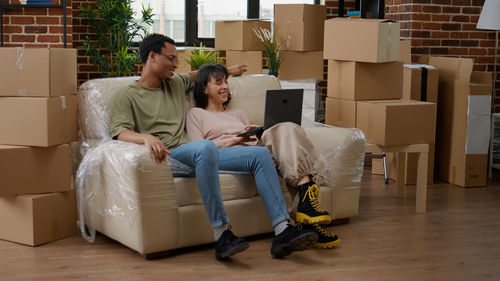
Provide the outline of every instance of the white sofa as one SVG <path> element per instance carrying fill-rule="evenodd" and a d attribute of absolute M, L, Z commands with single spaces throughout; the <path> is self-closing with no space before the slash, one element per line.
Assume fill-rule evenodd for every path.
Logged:
<path fill-rule="evenodd" d="M 156 164 L 150 157 L 144 146 L 112 140 L 109 136 L 109 120 L 115 93 L 138 77 L 96 79 L 88 81 L 79 87 L 79 113 L 81 141 L 75 144 L 74 160 L 78 168 L 75 178 L 82 236 L 92 242 L 97 231 L 145 255 L 183 247 L 213 242 L 213 234 L 194 178 L 172 176 L 170 164 Z M 319 153 L 323 171 L 327 176 L 327 183 L 320 186 L 320 205 L 331 213 L 334 219 L 348 218 L 357 215 L 365 145 L 365 138 L 362 132 L 356 129 L 346 129 L 311 123 L 305 130 Z M 257 192 L 253 176 L 240 174 L 220 174 L 221 189 L 226 210 L 231 221 L 233 231 L 240 237 L 271 232 L 272 227 L 264 206 Z M 251 124 L 262 124 L 265 96 L 265 90 L 280 88 L 279 82 L 274 76 L 260 75 L 246 75 L 239 77 L 230 77 L 229 82 L 232 94 L 231 106 L 245 109 Z M 286 202 L 290 204 L 291 198 L 283 187 Z"/>

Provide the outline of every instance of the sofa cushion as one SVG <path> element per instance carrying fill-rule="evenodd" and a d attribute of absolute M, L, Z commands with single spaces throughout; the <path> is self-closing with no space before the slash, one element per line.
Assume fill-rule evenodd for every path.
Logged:
<path fill-rule="evenodd" d="M 257 192 L 253 175 L 247 174 L 219 174 L 222 197 L 223 201 L 230 200 L 249 198 L 256 196 Z M 203 204 L 199 190 L 195 178 L 189 177 L 175 177 L 174 181 L 177 193 L 177 198 L 178 206 L 198 205 Z"/>
<path fill-rule="evenodd" d="M 228 108 L 236 108 L 244 110 L 247 116 L 249 123 L 258 125 L 263 124 L 266 92 L 267 90 L 276 89 L 280 89 L 280 85 L 279 81 L 276 77 L 268 75 L 243 75 L 239 77 L 229 77 L 228 82 L 231 93 L 231 101 L 228 106 Z"/>

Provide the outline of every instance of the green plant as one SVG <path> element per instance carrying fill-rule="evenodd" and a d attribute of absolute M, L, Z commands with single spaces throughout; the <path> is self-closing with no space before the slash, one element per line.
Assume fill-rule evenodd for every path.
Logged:
<path fill-rule="evenodd" d="M 78 7 L 81 11 L 81 17 L 89 19 L 89 27 L 96 35 L 91 37 L 87 35 L 81 47 L 86 50 L 86 55 L 93 57 L 93 64 L 98 66 L 101 73 L 107 77 L 126 76 L 133 75 L 132 71 L 136 63 L 140 62 L 140 58 L 138 53 L 138 49 L 133 47 L 134 43 L 133 40 L 137 40 L 137 37 L 143 39 L 143 34 L 147 34 L 146 26 L 151 26 L 153 22 L 153 14 L 150 5 L 146 8 L 142 5 L 142 16 L 140 21 L 136 21 L 133 16 L 134 12 L 132 8 L 132 4 L 133 0 L 97 0 L 96 7 L 89 6 L 85 7 Z"/>
<path fill-rule="evenodd" d="M 196 70 L 200 68 L 203 64 L 212 63 L 222 63 L 222 59 L 220 57 L 219 59 L 218 51 L 205 51 L 205 47 L 200 41 L 200 45 L 199 49 L 195 49 L 191 51 L 189 59 L 180 54 L 180 56 L 191 66 L 193 70 Z"/>
<path fill-rule="evenodd" d="M 259 27 L 253 29 L 254 32 L 263 44 L 264 49 L 264 53 L 267 59 L 267 63 L 270 75 L 271 74 L 277 75 L 281 64 L 281 59 L 279 55 L 279 45 L 275 42 L 274 42 L 273 38 L 269 29 Z"/>

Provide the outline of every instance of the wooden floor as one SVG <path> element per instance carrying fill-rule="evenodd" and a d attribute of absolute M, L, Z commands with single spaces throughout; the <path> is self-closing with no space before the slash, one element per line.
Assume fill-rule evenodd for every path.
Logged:
<path fill-rule="evenodd" d="M 229 280 L 456 280 L 500 280 L 500 180 L 493 182 L 490 187 L 466 189 L 446 184 L 435 184 L 428 188 L 428 214 L 415 214 L 415 187 L 408 187 L 407 199 L 392 197 L 391 189 L 395 188 L 395 184 L 384 185 L 382 176 L 371 176 L 365 172 L 361 192 L 359 216 L 352 218 L 349 224 L 331 227 L 341 237 L 341 247 L 331 250 L 311 250 L 294 254 L 284 259 L 273 259 L 269 254 L 272 236 L 266 235 L 251 239 L 251 247 L 228 262 L 215 261 L 212 245 L 189 248 L 162 259 L 146 260 L 127 248 L 103 236 L 98 236 L 95 243 L 89 244 L 78 236 L 65 239 L 34 248 L 0 240 L 0 280 Z"/>

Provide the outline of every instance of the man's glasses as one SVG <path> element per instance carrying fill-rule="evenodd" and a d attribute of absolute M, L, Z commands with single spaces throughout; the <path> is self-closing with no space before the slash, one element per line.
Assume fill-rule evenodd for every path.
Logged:
<path fill-rule="evenodd" d="M 161 54 L 160 52 L 160 55 L 165 57 L 171 61 L 171 62 L 175 64 L 179 64 L 180 62 L 177 56 L 173 55 L 169 55 Z"/>

